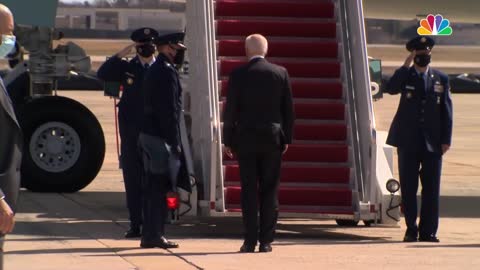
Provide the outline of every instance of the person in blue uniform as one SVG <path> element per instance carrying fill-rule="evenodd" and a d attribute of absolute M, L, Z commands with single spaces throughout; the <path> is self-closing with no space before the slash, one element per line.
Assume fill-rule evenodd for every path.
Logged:
<path fill-rule="evenodd" d="M 118 105 L 119 109 L 118 115 L 120 136 L 121 140 L 121 154 L 120 161 L 123 173 L 126 195 L 127 206 L 129 213 L 130 223 L 130 227 L 125 234 L 126 238 L 141 237 L 141 227 L 143 222 L 142 213 L 142 174 L 141 161 L 138 152 L 137 143 L 143 117 L 143 101 L 142 86 L 145 74 L 148 69 L 155 61 L 154 55 L 156 48 L 153 42 L 158 35 L 157 31 L 151 28 L 141 28 L 132 32 L 131 39 L 134 42 L 107 60 L 98 70 L 97 76 L 104 81 L 113 81 L 120 82 L 123 86 L 123 92 L 120 101 Z M 124 60 L 125 57 L 131 54 L 134 49 L 136 53 L 135 57 L 129 61 Z"/>
<path fill-rule="evenodd" d="M 174 164 L 170 163 L 168 172 L 164 173 L 146 169 L 144 173 L 145 202 L 144 207 L 144 226 L 140 246 L 144 248 L 177 248 L 178 244 L 166 239 L 164 225 L 168 211 L 166 203 L 166 195 L 168 191 L 175 189 L 178 184 L 186 190 L 191 191 L 188 182 L 188 177 L 179 177 L 177 182 L 176 177 L 182 175 L 181 162 L 183 156 L 182 151 L 182 143 L 180 132 L 180 117 L 182 117 L 182 88 L 176 66 L 181 64 L 186 47 L 182 43 L 184 33 L 174 33 L 161 36 L 156 40 L 157 49 L 159 53 L 156 61 L 146 75 L 144 83 L 144 115 L 143 128 L 140 137 L 140 148 L 142 152 L 159 152 L 152 149 L 142 139 L 148 137 L 157 141 L 159 146 L 164 148 L 166 143 L 170 157 Z"/>
<path fill-rule="evenodd" d="M 452 117 L 453 113 L 449 82 L 447 75 L 430 67 L 431 51 L 435 43 L 432 38 L 425 36 L 417 36 L 405 45 L 410 54 L 405 61 L 403 66 L 397 69 L 387 84 L 386 91 L 391 94 L 401 94 L 399 106 L 390 128 L 387 140 L 387 144 L 397 147 L 399 175 L 401 185 L 402 201 L 407 229 L 404 238 L 404 242 L 424 241 L 429 242 L 440 242 L 436 235 L 439 222 L 439 200 L 442 157 L 450 148 L 452 136 Z M 419 181 L 419 176 L 422 185 L 420 219 L 417 227 L 417 193 Z"/>

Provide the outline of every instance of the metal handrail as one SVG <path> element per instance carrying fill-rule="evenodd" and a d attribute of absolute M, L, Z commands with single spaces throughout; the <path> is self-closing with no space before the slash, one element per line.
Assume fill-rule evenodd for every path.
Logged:
<path fill-rule="evenodd" d="M 220 123 L 218 78 L 216 58 L 214 8 L 214 2 L 210 0 L 203 1 L 195 0 L 187 0 L 187 12 L 189 20 L 187 41 L 189 57 L 197 61 L 190 62 L 188 85 L 192 100 L 191 108 L 193 149 L 195 169 L 199 178 L 199 200 L 207 203 L 210 210 L 212 202 L 215 202 L 216 211 L 224 211 L 223 195 L 223 173 Z"/>
<path fill-rule="evenodd" d="M 342 36 L 343 40 L 343 52 L 345 57 L 344 62 L 346 74 L 347 92 L 347 96 L 350 108 L 350 121 L 352 138 L 353 160 L 356 176 L 356 180 L 355 184 L 360 196 L 359 200 L 366 203 L 370 195 L 370 185 L 373 180 L 372 175 L 372 170 L 375 166 L 374 153 L 375 147 L 373 103 L 370 92 L 370 85 L 366 44 L 363 16 L 363 12 L 361 0 L 354 1 L 350 0 L 340 0 L 340 17 L 343 28 Z"/>
<path fill-rule="evenodd" d="M 211 89 L 210 100 L 212 120 L 211 124 L 212 128 L 212 141 L 211 154 L 212 158 L 211 163 L 211 176 L 214 180 L 215 185 L 210 187 L 211 197 L 216 202 L 215 206 L 217 211 L 224 211 L 225 209 L 223 172 L 222 153 L 221 130 L 220 117 L 218 79 L 218 73 L 216 61 L 217 60 L 215 26 L 214 1 L 207 1 L 207 20 L 208 28 L 207 28 L 209 47 L 209 58 L 212 71 L 210 75 Z"/>

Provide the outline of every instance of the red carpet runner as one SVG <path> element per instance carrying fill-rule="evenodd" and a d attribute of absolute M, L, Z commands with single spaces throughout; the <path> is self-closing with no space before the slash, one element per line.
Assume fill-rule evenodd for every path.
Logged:
<path fill-rule="evenodd" d="M 338 55 L 337 29 L 334 3 L 327 0 L 217 0 L 215 13 L 216 17 L 216 30 L 218 46 L 218 57 L 222 103 L 226 96 L 228 75 L 236 67 L 245 63 L 244 50 L 244 39 L 248 34 L 261 33 L 270 40 L 268 58 L 271 62 L 284 66 L 289 72 L 292 82 L 296 116 L 294 143 L 283 158 L 284 162 L 282 167 L 280 193 L 280 211 L 300 213 L 341 214 L 353 214 L 352 201 L 352 191 L 350 183 L 349 150 L 347 139 L 347 128 L 345 116 L 345 104 L 341 79 L 341 65 Z M 224 156 L 225 203 L 228 211 L 240 211 L 240 181 L 238 164 Z"/>

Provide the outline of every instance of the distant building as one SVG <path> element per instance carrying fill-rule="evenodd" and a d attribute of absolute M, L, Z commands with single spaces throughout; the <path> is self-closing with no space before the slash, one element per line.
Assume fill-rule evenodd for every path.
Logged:
<path fill-rule="evenodd" d="M 134 29 L 145 26 L 149 26 L 161 31 L 176 31 L 185 29 L 186 21 L 184 13 L 178 12 L 172 12 L 168 9 L 150 9 L 128 8 L 106 8 L 84 7 L 59 7 L 57 11 L 56 28 L 75 29 L 102 30 L 115 30 L 122 31 Z M 138 2 L 141 0 L 135 0 L 130 2 Z"/>

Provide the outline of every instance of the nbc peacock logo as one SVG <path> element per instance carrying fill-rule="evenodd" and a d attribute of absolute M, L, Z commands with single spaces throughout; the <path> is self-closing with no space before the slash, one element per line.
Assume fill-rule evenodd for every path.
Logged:
<path fill-rule="evenodd" d="M 417 32 L 420 35 L 452 35 L 453 31 L 450 25 L 450 21 L 447 19 L 443 18 L 443 16 L 439 14 L 435 15 L 430 14 L 425 18 L 427 19 L 422 19 L 420 22 L 420 27 L 418 27 Z"/>

